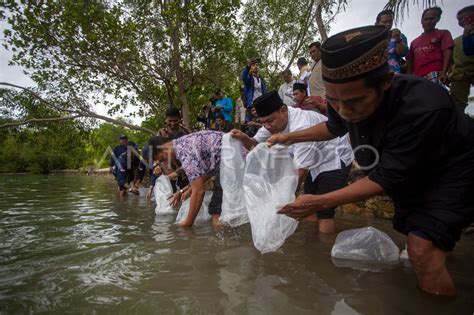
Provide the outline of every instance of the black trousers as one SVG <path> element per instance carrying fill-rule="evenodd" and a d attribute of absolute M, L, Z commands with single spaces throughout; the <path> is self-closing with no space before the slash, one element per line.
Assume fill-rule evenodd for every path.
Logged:
<path fill-rule="evenodd" d="M 221 214 L 222 208 L 221 210 L 222 204 L 223 193 L 222 188 L 220 182 L 220 174 L 219 172 L 216 176 L 213 189 L 213 194 L 210 202 L 208 208 L 208 212 L 210 215 L 217 214 Z"/>
<path fill-rule="evenodd" d="M 337 170 L 330 171 L 324 172 L 319 174 L 314 181 L 313 181 L 309 172 L 305 180 L 304 186 L 304 190 L 305 194 L 310 194 L 319 195 L 327 193 L 343 188 L 347 180 L 351 167 L 351 165 L 347 166 L 341 161 L 341 169 Z M 318 219 L 329 219 L 334 217 L 335 213 L 335 207 L 333 208 L 329 208 L 322 211 L 318 211 L 316 215 Z"/>

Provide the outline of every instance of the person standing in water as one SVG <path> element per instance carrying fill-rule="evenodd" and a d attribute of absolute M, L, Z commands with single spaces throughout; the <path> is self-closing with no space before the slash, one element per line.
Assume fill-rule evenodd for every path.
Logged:
<path fill-rule="evenodd" d="M 221 156 L 222 140 L 224 133 L 216 131 L 201 131 L 184 136 L 174 140 L 161 137 L 157 142 L 157 146 L 153 147 L 153 155 L 155 160 L 161 163 L 174 164 L 179 164 L 185 172 L 190 183 L 191 194 L 190 205 L 188 216 L 184 221 L 179 223 L 180 226 L 187 227 L 192 226 L 203 202 L 205 191 L 204 185 L 209 178 L 215 176 L 216 178 L 214 186 L 213 193 L 209 206 L 209 214 L 211 215 L 213 225 L 220 225 L 220 217 L 222 201 L 222 190 L 219 179 L 219 173 Z"/>
<path fill-rule="evenodd" d="M 457 109 L 447 91 L 440 86 L 422 78 L 403 75 L 394 76 L 388 68 L 386 56 L 388 29 L 383 26 L 369 26 L 349 30 L 332 36 L 322 46 L 323 77 L 325 82 L 328 105 L 328 120 L 305 130 L 272 136 L 267 142 L 271 145 L 278 143 L 289 144 L 308 141 L 325 141 L 349 134 L 357 161 L 367 176 L 344 188 L 323 195 L 300 195 L 294 203 L 287 205 L 278 212 L 299 220 L 327 208 L 363 200 L 384 192 L 391 196 L 395 207 L 393 222 L 394 228 L 407 236 L 407 250 L 421 290 L 431 294 L 453 296 L 456 292 L 455 285 L 446 266 L 447 253 L 452 251 L 462 232 L 474 219 L 474 121 Z"/>

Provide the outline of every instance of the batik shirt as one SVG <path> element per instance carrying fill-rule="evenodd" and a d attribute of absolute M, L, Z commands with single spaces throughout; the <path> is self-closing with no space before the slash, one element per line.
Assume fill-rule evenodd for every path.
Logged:
<path fill-rule="evenodd" d="M 173 146 L 177 160 L 181 163 L 182 168 L 186 174 L 190 182 L 192 182 L 199 177 L 204 176 L 216 176 L 219 171 L 221 157 L 222 137 L 224 133 L 216 131 L 201 131 L 181 137 L 177 139 L 173 140 Z"/>
<path fill-rule="evenodd" d="M 399 74 L 401 73 L 401 69 L 400 62 L 402 58 L 403 57 L 407 54 L 408 50 L 407 37 L 403 34 L 401 34 L 401 40 L 405 46 L 405 51 L 401 54 L 403 55 L 397 55 L 396 50 L 397 43 L 396 42 L 394 38 L 391 38 L 388 45 L 387 50 L 388 56 L 388 60 L 387 60 L 390 70 L 395 71 L 393 72 Z"/>

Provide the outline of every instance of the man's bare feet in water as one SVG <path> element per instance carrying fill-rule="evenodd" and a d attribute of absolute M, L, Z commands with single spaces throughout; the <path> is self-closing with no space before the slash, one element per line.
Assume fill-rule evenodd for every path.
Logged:
<path fill-rule="evenodd" d="M 220 220 L 220 215 L 218 214 L 213 214 L 212 216 L 211 214 L 212 220 L 212 225 L 217 228 L 219 228 L 223 227 L 223 225 Z"/>

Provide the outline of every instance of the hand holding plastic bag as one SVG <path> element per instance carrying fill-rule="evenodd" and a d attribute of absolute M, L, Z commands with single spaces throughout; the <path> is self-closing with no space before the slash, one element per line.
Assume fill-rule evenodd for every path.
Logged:
<path fill-rule="evenodd" d="M 242 155 L 243 147 L 240 141 L 231 137 L 229 132 L 222 137 L 222 151 L 220 167 L 220 181 L 223 192 L 222 210 L 220 218 L 221 222 L 232 227 L 235 227 L 249 222 L 245 202 L 243 190 L 243 182 L 245 166 L 245 161 Z"/>
<path fill-rule="evenodd" d="M 286 148 L 276 147 L 268 148 L 266 143 L 261 143 L 252 150 L 247 156 L 243 187 L 244 187 L 245 201 L 249 218 L 251 224 L 252 236 L 255 247 L 262 253 L 272 252 L 278 249 L 290 235 L 294 233 L 298 225 L 297 221 L 284 215 L 277 214 L 277 211 L 284 205 L 294 201 L 298 180 L 297 171 L 292 158 Z"/>
<path fill-rule="evenodd" d="M 209 211 L 208 206 L 211 200 L 212 196 L 212 191 L 206 191 L 203 202 L 194 222 L 194 225 L 200 225 L 198 224 L 208 223 L 211 219 L 211 215 L 207 212 Z M 190 201 L 191 198 L 187 198 L 182 204 L 180 208 L 175 222 L 176 224 L 186 220 L 189 211 Z"/>

